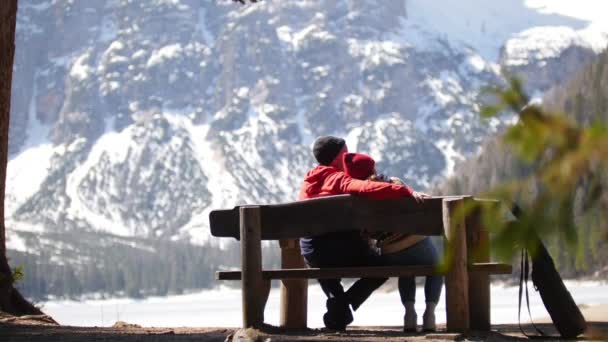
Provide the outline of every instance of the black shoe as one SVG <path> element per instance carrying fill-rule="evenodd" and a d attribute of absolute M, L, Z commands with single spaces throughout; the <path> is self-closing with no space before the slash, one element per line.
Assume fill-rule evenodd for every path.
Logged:
<path fill-rule="evenodd" d="M 352 313 L 347 302 L 342 298 L 334 297 L 328 299 L 326 303 L 327 311 L 324 315 L 323 318 L 324 323 L 327 328 L 333 330 L 344 331 L 348 324 L 352 323 L 353 319 Z"/>

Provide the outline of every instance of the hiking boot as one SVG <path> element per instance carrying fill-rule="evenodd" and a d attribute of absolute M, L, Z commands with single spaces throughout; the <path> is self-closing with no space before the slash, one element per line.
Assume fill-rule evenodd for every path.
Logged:
<path fill-rule="evenodd" d="M 406 332 L 416 332 L 417 330 L 417 315 L 414 306 L 414 302 L 405 302 L 404 305 L 406 313 L 405 312 L 404 319 L 404 326 L 403 331 Z"/>
<path fill-rule="evenodd" d="M 406 313 L 404 317 L 404 326 L 403 331 L 406 332 L 417 332 L 417 315 L 414 311 L 413 313 Z"/>
<path fill-rule="evenodd" d="M 436 330 L 435 313 L 435 309 L 436 303 L 432 302 L 427 302 L 426 308 L 424 313 L 423 316 L 423 331 L 428 332 L 435 332 Z"/>
<path fill-rule="evenodd" d="M 327 311 L 324 315 L 323 318 L 324 323 L 327 328 L 333 330 L 344 331 L 348 324 L 352 323 L 353 319 L 352 313 L 346 300 L 342 298 L 334 297 L 328 299 L 326 303 Z"/>

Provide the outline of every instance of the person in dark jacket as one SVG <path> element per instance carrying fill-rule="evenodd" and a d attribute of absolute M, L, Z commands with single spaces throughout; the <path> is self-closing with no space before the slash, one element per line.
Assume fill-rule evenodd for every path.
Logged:
<path fill-rule="evenodd" d="M 343 139 L 331 136 L 321 136 L 314 142 L 313 153 L 319 164 L 307 172 L 299 194 L 300 200 L 332 195 L 347 194 L 359 195 L 374 199 L 381 199 L 398 198 L 406 196 L 417 196 L 415 192 L 406 186 L 386 183 L 361 181 L 346 175 L 343 171 L 343 155 L 349 151 Z M 300 239 L 301 252 L 308 266 L 317 268 L 330 267 L 347 267 L 380 265 L 376 256 L 358 231 L 348 231 L 304 238 Z M 363 278 L 358 280 L 345 292 L 340 279 L 319 279 L 320 284 L 328 299 L 326 303 L 327 311 L 323 317 L 325 327 L 336 330 L 344 330 L 346 326 L 352 322 L 353 318 L 350 307 L 355 310 L 370 296 L 372 292 L 384 283 L 387 279 L 371 278 Z"/>
<path fill-rule="evenodd" d="M 369 234 L 379 252 L 381 264 L 387 266 L 412 265 L 439 265 L 439 259 L 437 251 L 429 236 L 424 236 L 400 233 L 376 232 Z M 394 184 L 406 184 L 398 178 L 378 175 L 375 168 L 375 161 L 367 155 L 355 153 L 346 153 L 343 161 L 345 173 L 357 179 L 373 182 L 388 182 Z M 423 316 L 423 331 L 436 331 L 435 309 L 440 296 L 443 284 L 443 277 L 435 275 L 425 277 L 425 291 L 426 307 Z M 409 332 L 416 331 L 417 323 L 417 315 L 415 309 L 415 300 L 416 286 L 414 277 L 400 277 L 398 283 L 400 297 L 405 309 L 404 322 L 404 331 Z"/>

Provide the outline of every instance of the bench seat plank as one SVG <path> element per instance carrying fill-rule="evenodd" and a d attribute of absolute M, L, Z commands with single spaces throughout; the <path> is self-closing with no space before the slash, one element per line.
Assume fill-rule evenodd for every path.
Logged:
<path fill-rule="evenodd" d="M 281 204 L 265 205 L 260 206 L 262 211 L 262 240 L 271 240 L 295 238 L 319 235 L 331 232 L 358 230 L 399 232 L 423 235 L 443 235 L 443 224 L 441 216 L 436 214 L 441 212 L 442 197 L 429 198 L 420 203 L 409 197 L 405 198 L 381 200 L 373 200 L 350 195 L 337 195 Z M 209 215 L 211 234 L 217 237 L 231 237 L 239 239 L 239 207 L 226 210 L 214 210 Z"/>
<path fill-rule="evenodd" d="M 296 269 L 266 270 L 262 271 L 264 279 L 321 279 L 344 278 L 377 277 L 425 276 L 442 274 L 436 267 L 430 266 L 382 266 L 380 267 L 361 267 L 339 268 L 306 268 Z M 469 272 L 481 272 L 489 274 L 512 274 L 512 266 L 509 264 L 495 263 L 476 263 L 469 266 Z M 241 271 L 220 271 L 215 273 L 216 280 L 241 280 Z"/>

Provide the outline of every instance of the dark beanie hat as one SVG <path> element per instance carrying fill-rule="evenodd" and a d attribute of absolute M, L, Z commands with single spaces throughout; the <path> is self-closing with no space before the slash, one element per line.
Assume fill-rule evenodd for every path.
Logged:
<path fill-rule="evenodd" d="M 344 139 L 339 138 L 331 136 L 321 136 L 314 141 L 313 151 L 314 157 L 319 163 L 323 165 L 330 165 L 345 145 L 346 144 Z"/>
<path fill-rule="evenodd" d="M 375 161 L 369 156 L 364 154 L 354 153 L 348 153 L 344 155 L 344 172 L 353 178 L 362 180 L 366 179 L 374 173 Z"/>

